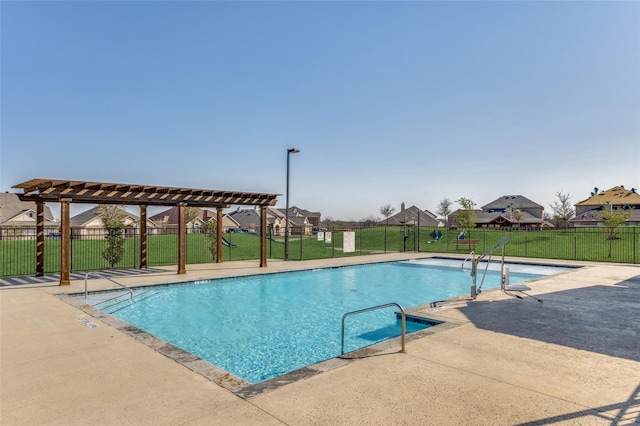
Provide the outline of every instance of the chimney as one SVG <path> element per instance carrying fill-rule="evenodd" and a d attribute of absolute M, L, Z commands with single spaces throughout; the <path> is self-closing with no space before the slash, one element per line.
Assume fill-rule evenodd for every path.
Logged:
<path fill-rule="evenodd" d="M 405 204 L 403 201 L 401 204 L 401 211 L 404 211 L 405 209 Z"/>

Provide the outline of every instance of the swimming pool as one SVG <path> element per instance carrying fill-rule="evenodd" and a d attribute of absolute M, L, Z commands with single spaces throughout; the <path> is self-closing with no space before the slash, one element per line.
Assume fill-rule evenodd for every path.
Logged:
<path fill-rule="evenodd" d="M 96 307 L 220 367 L 236 376 L 254 384 L 341 355 L 341 318 L 347 312 L 392 302 L 401 304 L 405 309 L 468 294 L 471 281 L 468 269 L 462 270 L 458 260 L 455 267 L 419 261 L 410 261 L 353 266 L 202 281 L 190 283 L 138 289 L 135 304 L 127 300 L 98 303 Z M 396 308 L 369 312 L 348 318 L 345 324 L 345 352 L 353 351 L 400 335 L 400 323 L 396 317 Z M 518 282 L 539 277 L 545 274 L 513 271 L 510 282 Z M 489 271 L 483 289 L 500 286 L 499 271 Z M 429 324 L 407 322 L 407 333 L 422 329 Z"/>

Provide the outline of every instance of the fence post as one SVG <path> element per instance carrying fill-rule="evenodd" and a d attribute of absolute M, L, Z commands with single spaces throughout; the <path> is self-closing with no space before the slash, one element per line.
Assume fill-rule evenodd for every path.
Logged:
<path fill-rule="evenodd" d="M 140 260 L 139 267 L 142 269 L 147 269 L 147 205 L 140 205 L 140 225 L 139 229 L 140 239 L 140 244 L 139 248 L 140 254 Z"/>
<path fill-rule="evenodd" d="M 385 225 L 384 230 L 384 251 L 386 254 L 387 250 L 387 228 Z"/>
<path fill-rule="evenodd" d="M 300 242 L 300 260 L 303 260 L 303 238 L 304 227 L 300 227 L 300 232 L 299 236 Z"/>
<path fill-rule="evenodd" d="M 636 256 L 637 252 L 636 237 L 636 227 L 633 227 L 633 262 L 634 264 L 637 263 L 637 259 Z"/>
<path fill-rule="evenodd" d="M 332 257 L 335 258 L 335 239 L 336 237 L 335 226 L 334 229 L 332 233 L 332 237 L 331 241 L 332 245 Z"/>

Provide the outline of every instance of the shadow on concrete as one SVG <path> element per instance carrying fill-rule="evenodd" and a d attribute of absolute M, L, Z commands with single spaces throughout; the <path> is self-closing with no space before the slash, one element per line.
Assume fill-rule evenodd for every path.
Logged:
<path fill-rule="evenodd" d="M 636 423 L 640 424 L 640 384 L 632 394 L 629 399 L 623 402 L 579 411 L 558 416 L 541 419 L 531 422 L 518 424 L 518 426 L 528 426 L 547 425 L 557 423 L 562 423 L 584 417 L 589 417 L 594 416 L 610 422 L 611 426 L 626 425 Z"/>
<path fill-rule="evenodd" d="M 478 328 L 516 336 L 632 360 L 640 362 L 640 322 L 637 317 L 640 310 L 640 275 L 611 286 L 600 285 L 537 295 L 545 302 L 541 304 L 530 298 L 495 301 L 475 301 L 459 310 Z"/>
<path fill-rule="evenodd" d="M 512 299 L 497 301 L 475 301 L 460 309 L 473 324 L 479 328 L 502 333 L 626 359 L 640 362 L 640 322 L 637 317 L 640 310 L 640 274 L 630 279 L 613 286 L 596 285 L 589 287 L 536 295 L 545 301 L 542 305 L 532 298 Z M 599 407 L 595 407 L 559 416 L 545 418 L 521 424 L 520 426 L 545 425 L 565 422 L 590 417 L 596 417 L 615 425 L 640 424 L 640 384 L 626 401 Z"/>
<path fill-rule="evenodd" d="M 123 277 L 128 277 L 146 274 L 165 273 L 168 271 L 162 269 L 152 268 L 141 269 L 135 268 L 131 268 L 129 269 L 108 269 L 97 271 L 91 271 L 73 272 L 69 275 L 71 280 L 84 280 L 87 273 L 92 272 L 98 272 L 112 278 Z M 45 283 L 60 282 L 60 274 L 48 274 L 43 276 L 30 276 L 10 277 L 0 278 L 0 287 L 7 287 L 23 285 L 27 285 Z"/>

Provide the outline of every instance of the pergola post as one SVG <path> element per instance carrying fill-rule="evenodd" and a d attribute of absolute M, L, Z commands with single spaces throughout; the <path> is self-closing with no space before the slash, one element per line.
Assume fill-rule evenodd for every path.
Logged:
<path fill-rule="evenodd" d="M 216 225 L 217 223 L 216 230 L 216 263 L 223 263 L 223 251 L 222 253 L 223 248 L 222 243 L 223 233 L 222 220 L 223 222 L 222 208 L 218 207 L 216 209 Z"/>
<path fill-rule="evenodd" d="M 147 205 L 140 205 L 140 269 L 147 269 Z"/>
<path fill-rule="evenodd" d="M 267 267 L 267 246 L 266 242 L 267 232 L 267 215 L 265 206 L 260 206 L 260 267 Z"/>
<path fill-rule="evenodd" d="M 60 268 L 60 286 L 70 285 L 70 274 L 71 246 L 70 211 L 70 205 L 71 199 L 65 198 L 60 199 L 61 211 L 61 246 L 60 253 L 61 257 Z"/>
<path fill-rule="evenodd" d="M 185 203 L 179 203 L 178 206 L 178 268 L 178 274 L 186 274 L 186 233 L 185 210 Z"/>
<path fill-rule="evenodd" d="M 35 276 L 44 276 L 45 252 L 44 218 L 44 202 L 36 202 L 36 267 Z"/>
<path fill-rule="evenodd" d="M 37 203 L 38 215 L 43 215 L 44 203 L 61 203 L 60 278 L 60 285 L 70 285 L 71 259 L 71 231 L 69 214 L 71 202 L 76 203 L 116 205 L 140 205 L 140 268 L 146 268 L 148 260 L 147 243 L 147 207 L 177 206 L 179 214 L 178 245 L 178 274 L 186 274 L 187 245 L 186 222 L 186 207 L 217 208 L 217 227 L 216 262 L 222 263 L 223 257 L 223 234 L 222 209 L 237 205 L 261 207 L 275 205 L 278 194 L 260 193 L 143 185 L 102 182 L 76 181 L 53 179 L 32 179 L 11 187 L 23 190 L 23 194 L 17 194 L 20 201 Z M 38 218 L 37 232 L 36 275 L 44 274 L 44 218 Z M 263 234 L 261 242 L 261 265 L 266 267 L 266 215 L 262 219 Z"/>

